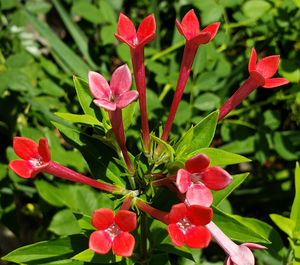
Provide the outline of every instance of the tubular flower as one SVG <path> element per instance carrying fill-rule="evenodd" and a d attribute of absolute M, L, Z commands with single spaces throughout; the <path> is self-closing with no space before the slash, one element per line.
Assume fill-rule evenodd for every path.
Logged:
<path fill-rule="evenodd" d="M 21 137 L 14 137 L 13 142 L 13 147 L 15 152 L 22 160 L 14 160 L 9 163 L 9 168 L 17 174 L 23 178 L 33 178 L 40 172 L 47 168 L 49 164 L 51 157 L 49 148 L 48 143 L 46 138 L 41 138 L 39 141 L 39 146 L 32 140 L 27 138 Z"/>
<path fill-rule="evenodd" d="M 250 76 L 234 94 L 220 108 L 219 113 L 218 122 L 222 119 L 231 111 L 236 107 L 249 95 L 257 88 L 261 86 L 265 88 L 272 88 L 290 83 L 287 79 L 283 78 L 271 78 L 276 72 L 279 64 L 279 60 L 280 56 L 278 55 L 269 56 L 263 59 L 256 63 L 257 59 L 257 54 L 253 46 L 251 52 L 248 67 L 248 69 Z"/>
<path fill-rule="evenodd" d="M 128 257 L 132 255 L 135 243 L 135 239 L 132 235 L 128 233 L 134 230 L 137 225 L 137 221 L 136 214 L 132 212 L 125 210 L 121 210 L 117 212 L 115 217 L 113 211 L 107 208 L 103 208 L 94 211 L 92 218 L 92 224 L 98 231 L 93 232 L 90 237 L 89 242 L 89 249 L 99 254 L 104 254 L 108 253 L 111 248 L 114 254 L 119 256 Z"/>
<path fill-rule="evenodd" d="M 255 259 L 253 254 L 251 250 L 260 249 L 265 249 L 267 248 L 263 246 L 258 244 L 252 243 L 246 243 L 239 245 L 236 244 L 230 239 L 212 222 L 211 222 L 204 226 L 210 233 L 212 237 L 219 245 L 222 249 L 226 252 L 227 256 L 224 262 L 224 265 L 254 265 L 255 263 Z"/>
<path fill-rule="evenodd" d="M 225 188 L 230 184 L 232 180 L 232 176 L 228 172 L 217 166 L 208 167 L 210 163 L 210 158 L 201 153 L 194 156 L 187 160 L 185 164 L 186 170 L 180 169 L 177 173 L 176 183 L 178 190 L 182 193 L 186 192 L 186 196 L 187 202 L 191 205 L 197 204 L 198 205 L 202 205 L 208 207 L 212 204 L 213 198 L 211 193 L 209 189 L 216 190 L 221 190 Z"/>
<path fill-rule="evenodd" d="M 111 78 L 110 87 L 106 80 L 101 74 L 91 71 L 90 70 L 88 74 L 89 86 L 91 94 L 96 98 L 93 102 L 99 107 L 101 107 L 109 111 L 115 111 L 117 108 L 120 109 L 124 108 L 134 101 L 138 98 L 139 93 L 135 90 L 129 91 L 132 83 L 132 77 L 129 69 L 126 64 L 116 69 Z"/>
<path fill-rule="evenodd" d="M 205 44 L 209 42 L 213 39 L 217 32 L 220 24 L 219 22 L 214 23 L 205 28 L 200 32 L 200 25 L 197 17 L 194 10 L 190 10 L 183 18 L 181 24 L 176 20 L 176 25 L 179 33 L 185 37 L 186 41 L 178 80 L 173 100 L 169 114 L 162 134 L 161 139 L 166 142 L 170 133 L 173 122 L 187 82 L 193 63 L 197 51 L 200 44 Z M 158 148 L 156 152 L 158 154 L 161 148 Z"/>
<path fill-rule="evenodd" d="M 138 31 L 136 31 L 135 27 L 131 21 L 128 17 L 121 13 L 119 17 L 118 26 L 118 34 L 114 34 L 115 36 L 120 42 L 128 44 L 130 47 L 134 49 L 149 43 L 153 41 L 156 35 L 155 31 L 156 27 L 154 16 L 153 14 L 150 15 L 145 18 L 141 23 L 138 29 Z"/>
<path fill-rule="evenodd" d="M 183 247 L 184 243 L 191 248 L 204 248 L 208 246 L 211 240 L 211 236 L 209 232 L 203 226 L 207 224 L 212 220 L 213 212 L 211 208 L 198 205 L 193 205 L 186 208 L 186 205 L 183 203 L 173 205 L 168 217 L 169 224 L 167 228 L 169 234 L 172 242 L 176 246 Z"/>

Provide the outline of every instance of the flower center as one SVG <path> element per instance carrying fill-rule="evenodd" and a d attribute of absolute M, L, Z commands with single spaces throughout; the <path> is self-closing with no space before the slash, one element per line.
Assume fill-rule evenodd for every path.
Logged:
<path fill-rule="evenodd" d="M 43 165 L 44 161 L 43 161 L 42 157 L 39 157 L 31 160 L 30 161 L 34 167 L 38 167 Z"/>
<path fill-rule="evenodd" d="M 185 217 L 181 219 L 177 222 L 178 229 L 179 228 L 184 234 L 186 231 L 186 230 L 192 227 L 194 227 L 194 225 L 190 223 L 190 221 Z"/>
<path fill-rule="evenodd" d="M 201 179 L 201 177 L 202 173 L 192 173 L 190 176 L 191 182 L 194 184 L 202 184 Z"/>
<path fill-rule="evenodd" d="M 108 234 L 109 232 L 109 234 L 112 239 L 119 235 L 121 232 L 121 231 L 118 225 L 114 222 L 105 230 Z"/>

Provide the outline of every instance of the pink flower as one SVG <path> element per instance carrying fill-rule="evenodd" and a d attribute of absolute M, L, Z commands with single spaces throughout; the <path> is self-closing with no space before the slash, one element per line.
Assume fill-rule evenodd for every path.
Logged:
<path fill-rule="evenodd" d="M 153 41 L 156 35 L 155 33 L 156 27 L 155 19 L 153 14 L 150 15 L 145 18 L 141 23 L 139 27 L 137 33 L 135 27 L 129 18 L 121 13 L 119 17 L 118 26 L 118 34 L 115 33 L 115 36 L 120 42 L 128 44 L 131 48 L 137 48 Z"/>
<path fill-rule="evenodd" d="M 128 233 L 134 230 L 137 226 L 137 222 L 136 213 L 125 210 L 119 210 L 115 216 L 112 210 L 106 208 L 102 208 L 94 211 L 92 218 L 92 225 L 99 230 L 94 232 L 90 235 L 89 244 L 89 249 L 99 254 L 104 254 L 108 253 L 111 248 L 114 254 L 120 256 L 127 257 L 131 257 L 134 247 L 135 243 L 135 239 L 132 235 Z"/>
<path fill-rule="evenodd" d="M 200 25 L 197 17 L 193 9 L 186 14 L 182 20 L 181 24 L 179 23 L 177 19 L 176 20 L 176 25 L 178 30 L 180 34 L 184 36 L 187 41 L 196 44 L 196 45 L 205 44 L 209 42 L 213 39 L 217 32 L 220 24 L 220 22 L 217 22 L 210 25 L 205 28 L 200 32 Z"/>
<path fill-rule="evenodd" d="M 253 77 L 259 86 L 261 86 L 265 88 L 272 88 L 290 83 L 287 79 L 283 78 L 270 78 L 276 73 L 279 63 L 279 61 L 280 55 L 275 55 L 266 57 L 261 60 L 256 64 L 257 59 L 257 55 L 256 50 L 252 47 L 248 67 L 249 72 L 251 77 Z"/>
<path fill-rule="evenodd" d="M 9 168 L 17 174 L 23 178 L 34 178 L 37 174 L 45 169 L 49 164 L 51 157 L 49 148 L 48 143 L 46 138 L 41 138 L 39 141 L 39 146 L 32 140 L 27 138 L 21 137 L 14 137 L 13 142 L 13 147 L 15 152 L 22 160 L 14 160 L 9 163 Z"/>
<path fill-rule="evenodd" d="M 167 228 L 169 234 L 172 242 L 175 246 L 182 247 L 185 243 L 188 247 L 193 248 L 204 248 L 208 246 L 210 242 L 211 238 L 210 234 L 206 229 L 202 227 L 207 224 L 212 220 L 213 212 L 211 208 L 198 205 L 193 205 L 186 208 L 186 205 L 183 203 L 173 205 L 168 217 L 169 224 Z"/>
<path fill-rule="evenodd" d="M 98 73 L 91 71 L 88 73 L 89 85 L 90 90 L 92 95 L 96 98 L 93 102 L 98 106 L 103 108 L 109 111 L 115 111 L 117 108 L 120 109 L 124 108 L 134 101 L 138 98 L 139 93 L 135 90 L 129 91 L 132 83 L 132 77 L 129 69 L 126 64 L 115 70 L 111 77 L 110 86 L 104 77 Z"/>
<path fill-rule="evenodd" d="M 196 204 L 201 205 L 208 207 L 212 204 L 213 198 L 211 193 L 209 189 L 216 190 L 221 190 L 225 188 L 230 184 L 232 180 L 232 176 L 228 172 L 217 166 L 208 167 L 210 163 L 210 158 L 201 153 L 194 156 L 187 160 L 185 164 L 186 170 L 180 169 L 177 173 L 176 183 L 179 191 L 182 193 L 186 193 L 186 198 L 189 204 L 192 205 Z"/>

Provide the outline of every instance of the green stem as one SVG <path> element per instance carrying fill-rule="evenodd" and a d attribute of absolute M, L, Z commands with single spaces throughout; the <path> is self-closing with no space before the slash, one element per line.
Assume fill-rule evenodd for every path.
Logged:
<path fill-rule="evenodd" d="M 184 40 L 160 52 L 151 57 L 150 60 L 154 61 L 167 54 L 170 53 L 175 50 L 183 46 L 184 46 L 185 42 L 185 40 Z"/>

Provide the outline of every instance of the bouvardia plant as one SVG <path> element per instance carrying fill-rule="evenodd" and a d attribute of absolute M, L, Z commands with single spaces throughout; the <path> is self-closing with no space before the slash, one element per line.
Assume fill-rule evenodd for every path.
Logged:
<path fill-rule="evenodd" d="M 144 58 L 144 46 L 154 40 L 156 25 L 154 15 L 147 16 L 139 26 L 137 31 L 130 19 L 123 14 L 119 16 L 117 39 L 129 46 L 132 61 L 133 73 L 137 90 L 130 90 L 132 85 L 132 76 L 129 68 L 126 64 L 119 67 L 114 71 L 109 82 L 100 73 L 89 71 L 88 82 L 74 76 L 75 87 L 84 115 L 61 113 L 56 114 L 74 123 L 79 123 L 86 128 L 84 132 L 53 122 L 67 143 L 80 151 L 85 159 L 94 178 L 82 175 L 53 161 L 47 138 L 41 138 L 38 144 L 31 139 L 20 137 L 14 137 L 13 145 L 16 155 L 22 160 L 12 160 L 8 167 L 22 178 L 34 178 L 40 173 L 87 185 L 96 189 L 58 182 L 56 187 L 45 180 L 35 180 L 35 184 L 42 198 L 55 206 L 68 208 L 59 212 L 50 225 L 54 230 L 56 217 L 64 216 L 67 223 L 65 235 L 48 241 L 39 242 L 16 250 L 7 255 L 2 259 L 17 263 L 28 264 L 83 264 L 90 263 L 149 264 L 171 264 L 169 252 L 193 261 L 199 260 L 199 253 L 192 250 L 208 248 L 212 239 L 225 251 L 225 265 L 248 265 L 256 263 L 252 250 L 257 249 L 266 249 L 274 257 L 282 256 L 280 249 L 270 245 L 270 226 L 260 221 L 226 214 L 218 208 L 222 201 L 247 178 L 247 174 L 232 176 L 223 168 L 227 165 L 250 161 L 244 157 L 209 147 L 214 136 L 217 123 L 258 87 L 271 88 L 287 84 L 288 80 L 281 78 L 272 78 L 278 69 L 279 55 L 269 56 L 257 62 L 256 50 L 252 48 L 248 66 L 249 77 L 224 105 L 190 128 L 178 142 L 168 139 L 177 109 L 189 76 L 198 47 L 211 41 L 217 33 L 220 23 L 214 23 L 200 31 L 199 20 L 191 9 L 180 22 L 176 20 L 176 26 L 179 32 L 186 40 L 182 62 L 172 105 L 166 123 L 150 130 L 147 117 L 146 94 L 146 82 Z M 128 151 L 126 145 L 126 133 L 136 109 L 141 113 L 141 153 L 133 154 Z M 295 240 L 298 216 L 293 213 L 290 222 L 294 222 L 294 233 L 289 235 L 294 247 L 298 244 Z M 81 207 L 82 203 L 86 203 L 90 207 Z M 139 108 L 135 107 L 138 98 Z M 77 198 L 79 190 L 82 196 Z M 65 224 L 63 219 L 61 225 Z"/>

